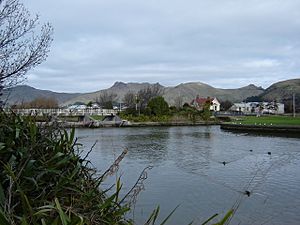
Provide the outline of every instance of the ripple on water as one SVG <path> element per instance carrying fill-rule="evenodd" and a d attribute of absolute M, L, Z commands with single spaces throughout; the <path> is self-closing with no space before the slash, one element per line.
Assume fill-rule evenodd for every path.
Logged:
<path fill-rule="evenodd" d="M 97 168 L 101 171 L 114 160 L 125 146 L 130 150 L 122 162 L 118 173 L 122 175 L 125 190 L 129 190 L 136 180 L 143 168 L 149 165 L 154 165 L 153 169 L 148 172 L 148 178 L 145 182 L 145 191 L 140 194 L 135 209 L 135 219 L 138 224 L 142 223 L 152 210 L 159 204 L 162 211 L 162 217 L 167 214 L 179 204 L 181 205 L 171 219 L 170 224 L 187 224 L 193 219 L 199 223 L 216 213 L 224 213 L 233 206 L 236 201 L 240 198 L 240 205 L 231 224 L 297 224 L 300 219 L 300 175 L 299 171 L 300 165 L 300 140 L 295 138 L 267 137 L 235 134 L 221 131 L 217 126 L 210 127 L 163 127 L 141 128 L 77 130 L 77 135 L 87 150 L 91 147 L 95 140 L 99 141 L 90 155 L 90 159 Z M 251 193 L 249 197 L 243 193 L 248 189 Z M 266 154 L 271 151 L 271 155 Z"/>

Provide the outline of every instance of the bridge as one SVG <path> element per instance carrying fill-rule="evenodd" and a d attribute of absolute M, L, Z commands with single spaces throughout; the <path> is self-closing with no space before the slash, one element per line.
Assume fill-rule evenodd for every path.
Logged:
<path fill-rule="evenodd" d="M 17 114 L 19 115 L 23 115 L 42 116 L 48 115 L 55 116 L 83 116 L 87 114 L 90 115 L 99 115 L 103 116 L 110 115 L 116 115 L 118 111 L 119 110 L 107 109 L 88 109 L 90 108 L 84 109 L 43 109 L 34 108 L 30 109 L 6 109 L 7 112 L 12 111 Z"/>

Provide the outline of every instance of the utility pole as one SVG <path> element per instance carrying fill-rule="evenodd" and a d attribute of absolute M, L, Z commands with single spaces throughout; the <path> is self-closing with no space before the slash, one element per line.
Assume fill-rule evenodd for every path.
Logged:
<path fill-rule="evenodd" d="M 296 117 L 295 108 L 295 92 L 293 95 L 293 117 Z"/>
<path fill-rule="evenodd" d="M 138 98 L 136 93 L 135 98 L 135 107 L 137 112 L 137 107 L 138 99 L 137 101 Z"/>

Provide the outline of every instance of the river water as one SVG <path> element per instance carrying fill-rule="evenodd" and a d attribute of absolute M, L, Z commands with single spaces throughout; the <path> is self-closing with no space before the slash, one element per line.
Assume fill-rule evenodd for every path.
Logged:
<path fill-rule="evenodd" d="M 194 127 L 161 127 L 129 128 L 77 129 L 78 142 L 83 143 L 84 155 L 96 141 L 98 141 L 88 157 L 100 173 L 106 170 L 121 153 L 127 147 L 128 153 L 121 163 L 116 175 L 106 180 L 103 188 L 107 188 L 120 176 L 123 183 L 123 194 L 127 192 L 135 183 L 144 168 L 149 166 L 153 168 L 147 170 L 147 179 L 143 181 L 144 190 L 138 195 L 134 210 L 127 216 L 139 224 L 143 224 L 156 206 L 160 206 L 160 221 L 166 217 L 178 204 L 179 206 L 167 224 L 179 225 L 186 224 L 194 220 L 194 224 L 199 224 L 218 212 L 220 217 L 233 207 L 238 207 L 230 224 L 300 224 L 300 138 L 294 138 L 233 133 L 220 130 L 219 126 L 196 126 Z"/>

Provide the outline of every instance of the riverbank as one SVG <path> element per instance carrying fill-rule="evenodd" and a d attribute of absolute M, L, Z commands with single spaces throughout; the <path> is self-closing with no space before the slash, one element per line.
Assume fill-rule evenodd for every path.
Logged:
<path fill-rule="evenodd" d="M 220 125 L 220 122 L 216 121 L 200 121 L 196 122 L 178 121 L 174 121 L 170 122 L 130 122 L 124 123 L 120 125 L 119 124 L 115 124 L 109 123 L 111 124 L 106 124 L 87 122 L 58 122 L 59 127 L 70 128 L 95 128 L 116 127 L 141 127 L 162 126 L 195 126 L 216 125 Z M 44 126 L 45 125 L 52 125 L 51 121 L 50 123 L 41 122 L 37 124 Z"/>
<path fill-rule="evenodd" d="M 274 126 L 300 126 L 300 117 L 295 117 L 284 115 L 263 115 L 261 116 L 252 116 L 236 117 L 234 118 L 233 116 L 232 120 L 236 122 L 237 124 L 248 125 L 260 125 L 267 126 L 265 125 Z"/>
<path fill-rule="evenodd" d="M 195 126 L 212 125 L 220 125 L 220 123 L 215 121 L 208 121 L 190 122 L 182 122 L 178 121 L 178 122 L 173 121 L 171 122 L 132 122 L 125 126 L 126 127 L 139 127 L 156 126 Z"/>
<path fill-rule="evenodd" d="M 269 133 L 294 134 L 298 134 L 300 137 L 300 126 L 296 125 L 259 125 L 239 124 L 233 124 L 223 123 L 225 124 L 221 124 L 221 129 L 226 130 L 244 132 L 252 132 L 265 133 Z"/>

